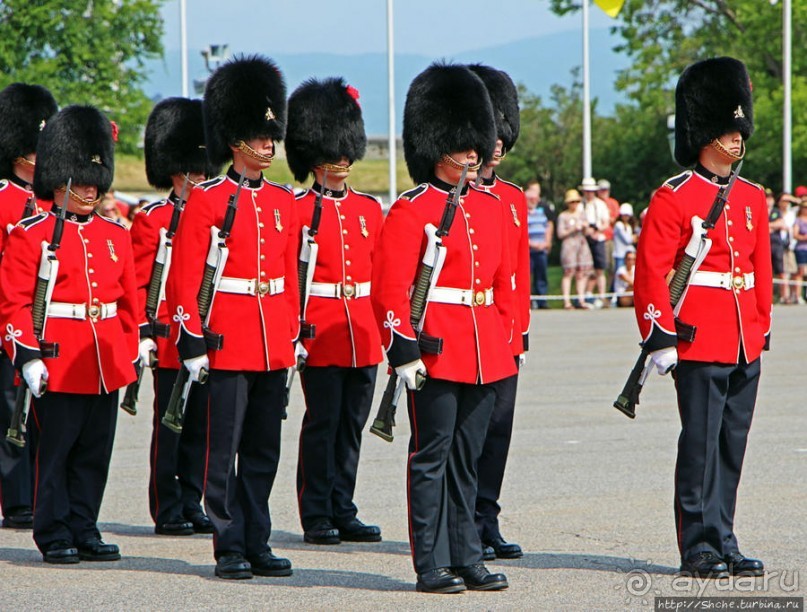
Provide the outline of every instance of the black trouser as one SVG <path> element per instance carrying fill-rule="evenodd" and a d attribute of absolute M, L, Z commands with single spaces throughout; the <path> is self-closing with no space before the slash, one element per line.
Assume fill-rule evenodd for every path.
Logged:
<path fill-rule="evenodd" d="M 475 520 L 480 539 L 485 543 L 501 536 L 497 519 L 501 510 L 498 501 L 500 496 L 512 433 L 518 378 L 517 374 L 492 384 L 496 394 L 494 407 L 481 455 L 478 464 L 478 487 L 475 510 Z"/>
<path fill-rule="evenodd" d="M 460 567 L 480 563 L 482 559 L 482 547 L 474 521 L 477 479 L 477 462 L 481 453 L 495 399 L 494 386 L 458 383 L 437 379 L 428 379 L 420 391 L 408 393 L 409 418 L 412 432 L 409 445 L 408 478 L 408 499 L 410 542 L 415 570 L 419 574 L 441 567 Z"/>
<path fill-rule="evenodd" d="M 300 374 L 306 403 L 306 410 L 301 427 L 297 475 L 297 488 L 300 518 L 304 530 L 311 529 L 319 520 L 328 519 L 342 526 L 355 518 L 358 510 L 353 501 L 361 444 L 362 432 L 370 413 L 378 366 L 356 368 L 340 367 L 309 367 Z"/>
<path fill-rule="evenodd" d="M 118 391 L 96 395 L 48 392 L 34 402 L 32 412 L 39 430 L 39 440 L 33 534 L 36 545 L 43 553 L 52 544 L 58 541 L 79 544 L 87 540 L 100 537 L 97 521 L 107 480 L 118 412 Z"/>
<path fill-rule="evenodd" d="M 532 292 L 536 295 L 548 295 L 548 255 L 547 251 L 534 251 L 530 250 L 530 263 L 532 275 Z M 539 299 L 535 301 L 535 305 L 542 307 L 546 306 L 546 299 Z"/>
<path fill-rule="evenodd" d="M 15 370 L 6 353 L 0 353 L 0 506 L 3 516 L 7 516 L 13 511 L 24 508 L 31 508 L 33 503 L 33 465 L 37 444 L 36 428 L 31 417 L 27 422 L 26 447 L 20 448 L 6 441 L 6 436 L 14 409 L 18 387 L 14 386 Z"/>
<path fill-rule="evenodd" d="M 750 364 L 728 365 L 689 361 L 681 361 L 674 371 L 682 429 L 679 439 L 675 483 L 675 513 L 679 547 L 682 559 L 686 559 L 699 552 L 712 552 L 722 557 L 739 549 L 733 529 L 737 490 L 757 393 L 760 371 L 760 358 Z"/>
<path fill-rule="evenodd" d="M 216 560 L 224 553 L 231 552 L 253 557 L 269 550 L 268 541 L 271 529 L 268 501 L 278 467 L 286 374 L 286 369 L 272 372 L 250 372 L 211 370 L 208 384 L 210 396 L 208 461 L 205 494 L 205 509 L 214 526 L 214 553 Z"/>
<path fill-rule="evenodd" d="M 176 369 L 158 368 L 154 370 L 154 410 L 150 457 L 149 504 L 151 516 L 156 525 L 179 521 L 201 511 L 201 501 L 203 493 L 207 446 L 208 385 L 193 384 L 185 411 L 182 432 L 177 434 L 161 423 L 178 373 Z"/>

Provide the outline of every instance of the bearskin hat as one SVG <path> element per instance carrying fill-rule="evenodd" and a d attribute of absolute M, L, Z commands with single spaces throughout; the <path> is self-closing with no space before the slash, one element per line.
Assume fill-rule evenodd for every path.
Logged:
<path fill-rule="evenodd" d="M 738 130 L 745 141 L 753 134 L 753 106 L 750 79 L 745 66 L 741 61 L 730 57 L 720 57 L 695 63 L 686 68 L 680 76 L 676 89 L 675 140 L 675 159 L 684 167 L 692 166 L 697 160 L 701 148 L 720 136 Z"/>
<path fill-rule="evenodd" d="M 296 180 L 303 183 L 313 167 L 326 162 L 336 162 L 344 156 L 352 162 L 364 156 L 367 142 L 361 108 L 358 102 L 358 91 L 344 82 L 343 78 L 331 78 L 320 81 L 315 79 L 307 80 L 294 91 L 288 100 L 288 121 L 285 148 L 288 164 Z"/>
<path fill-rule="evenodd" d="M 212 163 L 219 166 L 231 159 L 232 153 L 229 147 L 242 140 L 246 141 L 256 138 L 272 138 L 275 142 L 284 139 L 286 126 L 286 88 L 284 78 L 276 64 L 262 56 L 238 57 L 222 65 L 208 78 L 203 101 L 203 111 L 205 135 L 208 157 Z"/>
<path fill-rule="evenodd" d="M 507 73 L 482 64 L 473 64 L 468 66 L 471 70 L 479 76 L 487 88 L 493 109 L 498 136 L 502 141 L 505 152 L 509 152 L 517 141 L 520 129 L 520 114 L 518 102 L 518 91 L 511 78 Z"/>
<path fill-rule="evenodd" d="M 111 122 L 95 107 L 73 105 L 63 109 L 48 121 L 40 136 L 33 185 L 35 194 L 41 199 L 52 200 L 54 190 L 64 186 L 71 177 L 73 185 L 96 185 L 100 195 L 110 190 L 114 174 L 114 147 Z"/>
<path fill-rule="evenodd" d="M 58 110 L 56 102 L 50 92 L 42 86 L 14 83 L 0 91 L 0 179 L 12 177 L 14 160 L 36 151 L 40 133 L 46 123 Z"/>
<path fill-rule="evenodd" d="M 145 155 L 146 173 L 149 183 L 159 189 L 172 189 L 172 175 L 194 172 L 204 173 L 207 178 L 218 173 L 219 166 L 214 166 L 208 162 L 205 145 L 201 101 L 175 97 L 160 101 L 153 109 L 148 119 L 145 132 Z"/>
<path fill-rule="evenodd" d="M 413 80 L 408 91 L 404 108 L 403 129 L 404 154 L 410 175 L 416 183 L 428 182 L 433 175 L 434 166 L 444 154 L 474 149 L 483 164 L 492 157 L 497 137 L 492 108 L 487 90 L 481 80 L 464 65 L 437 62 L 431 65 Z"/>

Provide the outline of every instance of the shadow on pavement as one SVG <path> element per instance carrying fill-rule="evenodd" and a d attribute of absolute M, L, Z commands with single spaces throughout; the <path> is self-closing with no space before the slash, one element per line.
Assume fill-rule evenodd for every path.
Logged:
<path fill-rule="evenodd" d="M 302 533 L 277 530 L 273 530 L 270 540 L 270 546 L 286 550 L 299 550 L 344 553 L 369 553 L 410 555 L 410 547 L 408 542 L 404 542 L 391 540 L 373 543 L 343 542 L 337 545 L 319 545 L 309 544 L 304 542 Z"/>
<path fill-rule="evenodd" d="M 638 559 L 597 555 L 562 553 L 527 553 L 521 559 L 513 560 L 497 560 L 489 563 L 498 565 L 534 569 L 579 569 L 621 573 L 627 573 L 633 570 L 641 570 L 653 574 L 671 575 L 678 573 L 678 568 L 655 564 L 651 561 Z"/>

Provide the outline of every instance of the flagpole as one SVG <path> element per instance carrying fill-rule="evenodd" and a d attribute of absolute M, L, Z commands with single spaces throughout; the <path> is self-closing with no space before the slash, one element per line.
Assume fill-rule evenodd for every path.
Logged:
<path fill-rule="evenodd" d="M 783 110 L 784 114 L 783 129 L 783 191 L 787 193 L 792 192 L 792 102 L 791 98 L 792 88 L 792 68 L 791 63 L 792 55 L 791 0 L 784 0 L 783 5 L 783 87 L 784 91 Z"/>
<path fill-rule="evenodd" d="M 188 59 L 187 36 L 186 18 L 187 14 L 186 5 L 186 0 L 180 0 L 180 33 L 181 71 L 182 85 L 181 89 L 183 97 L 187 98 L 189 94 L 188 89 Z"/>
<path fill-rule="evenodd" d="M 583 0 L 582 4 L 583 26 L 583 178 L 592 177 L 591 140 L 591 119 L 590 86 L 589 47 L 589 0 Z"/>
<path fill-rule="evenodd" d="M 390 205 L 397 199 L 397 157 L 396 134 L 395 101 L 394 74 L 394 53 L 393 0 L 387 0 L 387 48 L 388 70 L 388 111 L 389 115 L 388 134 L 389 168 L 389 203 Z"/>

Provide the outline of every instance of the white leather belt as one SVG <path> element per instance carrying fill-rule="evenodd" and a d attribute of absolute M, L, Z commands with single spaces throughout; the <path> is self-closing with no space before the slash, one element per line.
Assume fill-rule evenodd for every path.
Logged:
<path fill-rule="evenodd" d="M 222 277 L 218 289 L 219 292 L 255 296 L 276 295 L 284 292 L 285 284 L 285 277 L 282 277 L 260 281 L 256 279 L 247 279 L 228 277 Z"/>
<path fill-rule="evenodd" d="M 52 302 L 48 305 L 47 316 L 54 318 L 62 318 L 82 320 L 90 319 L 94 321 L 101 319 L 107 319 L 117 316 L 117 303 L 110 303 L 88 304 L 84 303 L 78 304 L 58 302 Z"/>
<path fill-rule="evenodd" d="M 729 290 L 749 290 L 755 287 L 755 278 L 754 273 L 737 274 L 706 271 L 696 271 L 690 281 L 690 285 L 718 288 Z"/>
<path fill-rule="evenodd" d="M 443 287 L 437 287 L 433 288 L 428 299 L 432 302 L 451 304 L 463 305 L 471 307 L 478 306 L 489 306 L 494 303 L 493 294 L 493 288 L 489 289 L 474 291 L 474 290 Z"/>
<path fill-rule="evenodd" d="M 331 298 L 361 298 L 370 296 L 371 285 L 371 281 L 358 283 L 330 283 L 312 282 L 309 295 L 313 296 Z"/>

